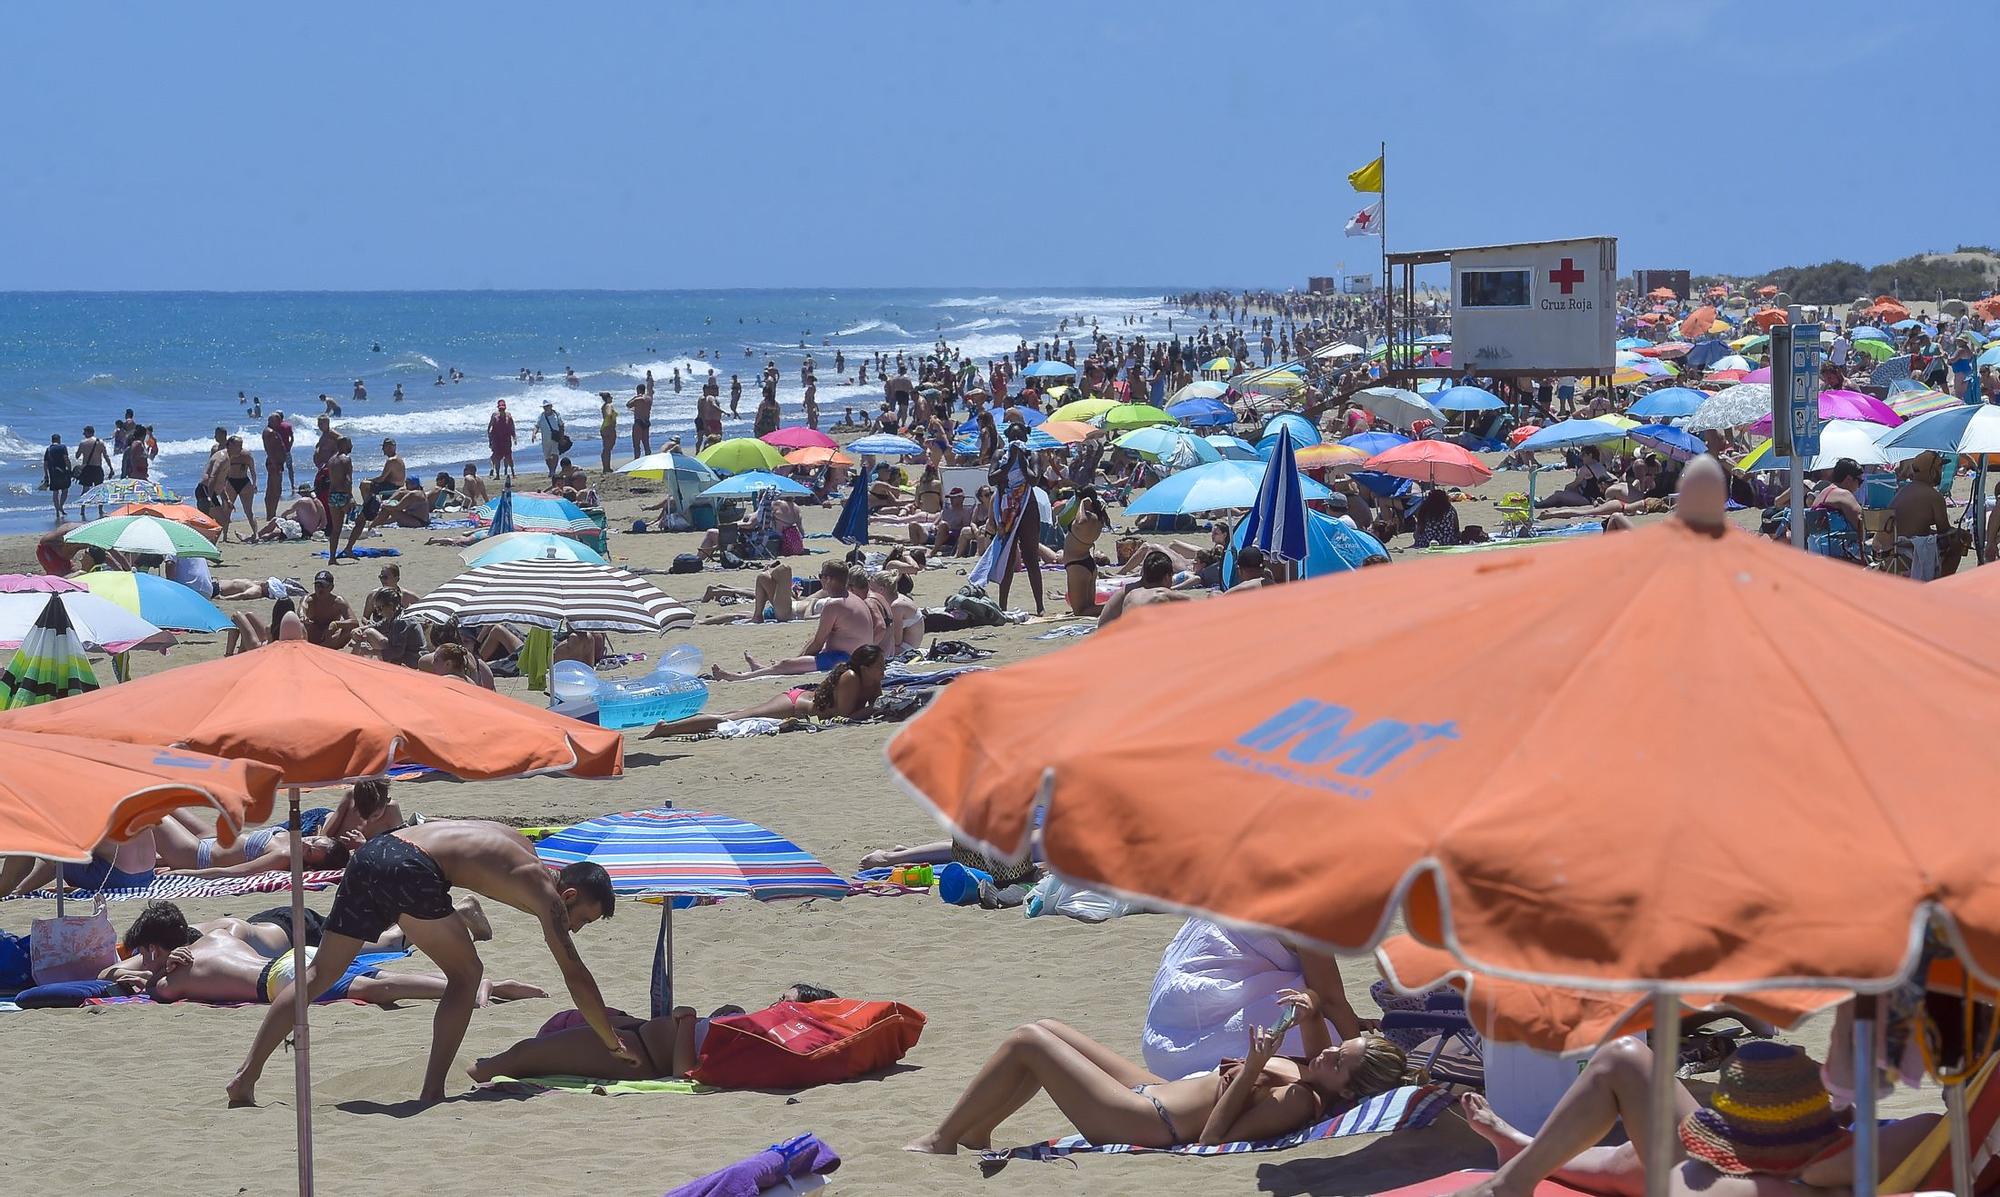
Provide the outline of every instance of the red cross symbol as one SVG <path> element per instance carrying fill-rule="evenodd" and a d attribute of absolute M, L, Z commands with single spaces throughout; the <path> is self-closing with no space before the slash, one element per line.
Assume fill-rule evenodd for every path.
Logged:
<path fill-rule="evenodd" d="M 1551 282 L 1559 284 L 1564 295 L 1571 294 L 1575 285 L 1582 282 L 1586 277 L 1586 273 L 1575 266 L 1571 258 L 1566 257 L 1561 260 L 1560 269 L 1551 271 L 1549 277 Z"/>
<path fill-rule="evenodd" d="M 1353 218 L 1354 223 L 1364 228 L 1371 224 L 1373 219 L 1371 213 L 1364 209 Z"/>

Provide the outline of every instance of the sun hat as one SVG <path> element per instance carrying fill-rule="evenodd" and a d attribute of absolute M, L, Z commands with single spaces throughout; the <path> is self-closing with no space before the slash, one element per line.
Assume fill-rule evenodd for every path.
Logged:
<path fill-rule="evenodd" d="M 1767 1175 L 1789 1179 L 1848 1143 L 1850 1132 L 1836 1115 L 1816 1063 L 1797 1047 L 1766 1041 L 1753 1041 L 1740 1046 L 1723 1070 L 1710 1107 L 1697 1110 L 1684 1120 L 1679 1131 L 1682 1143 L 1690 1156 L 1728 1175 Z"/>

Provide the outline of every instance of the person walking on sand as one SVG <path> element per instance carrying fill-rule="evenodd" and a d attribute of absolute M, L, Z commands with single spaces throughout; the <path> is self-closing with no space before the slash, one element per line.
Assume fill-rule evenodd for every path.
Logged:
<path fill-rule="evenodd" d="M 614 914 L 615 899 L 608 873 L 593 862 L 577 862 L 551 873 L 516 829 L 485 821 L 452 819 L 433 821 L 370 838 L 350 859 L 324 927 L 319 950 L 301 976 L 309 1000 L 317 999 L 345 975 L 364 945 L 399 926 L 410 944 L 425 953 L 445 976 L 420 1101 L 437 1102 L 445 1098 L 445 1080 L 481 994 L 483 967 L 466 922 L 458 917 L 451 890 L 459 887 L 535 916 L 575 1006 L 613 1058 L 630 1065 L 637 1062 L 609 1019 L 600 989 L 573 943 L 573 932 Z M 293 983 L 275 993 L 244 1062 L 226 1088 L 230 1107 L 255 1105 L 255 1086 L 265 1064 L 294 1026 Z"/>
<path fill-rule="evenodd" d="M 507 410 L 506 400 L 497 400 L 495 411 L 488 421 L 487 431 L 491 462 L 489 476 L 511 480 L 514 476 L 513 448 L 516 441 L 517 432 L 514 420 Z"/>

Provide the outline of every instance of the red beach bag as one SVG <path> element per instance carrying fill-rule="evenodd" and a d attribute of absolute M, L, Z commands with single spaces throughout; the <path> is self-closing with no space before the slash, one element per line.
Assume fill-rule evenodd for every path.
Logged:
<path fill-rule="evenodd" d="M 918 1040 L 927 1019 L 921 1012 L 898 1003 L 832 999 L 808 1003 L 784 1002 L 762 1010 L 712 1020 L 692 1080 L 724 1088 L 793 1089 L 846 1080 L 889 1067 L 901 1059 Z"/>

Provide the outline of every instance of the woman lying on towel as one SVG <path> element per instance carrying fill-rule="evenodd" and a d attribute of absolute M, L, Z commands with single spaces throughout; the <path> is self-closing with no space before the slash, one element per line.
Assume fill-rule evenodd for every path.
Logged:
<path fill-rule="evenodd" d="M 879 646 L 867 643 L 857 648 L 848 660 L 835 665 L 825 680 L 813 688 L 796 687 L 761 703 L 730 713 L 697 715 L 657 724 L 644 738 L 658 738 L 715 732 L 722 723 L 757 718 L 779 719 L 804 718 L 830 719 L 854 717 L 864 712 L 880 695 L 887 663 Z"/>
<path fill-rule="evenodd" d="M 291 869 L 293 850 L 303 852 L 303 867 L 306 871 L 343 869 L 351 851 L 364 841 L 357 830 L 340 839 L 311 835 L 294 836 L 283 827 L 256 828 L 243 833 L 234 844 L 224 846 L 188 811 L 174 811 L 154 829 L 154 840 L 160 864 L 175 875 L 200 878 L 238 877 Z"/>
<path fill-rule="evenodd" d="M 954 1154 L 961 1146 L 986 1151 L 999 1124 L 1044 1090 L 1082 1135 L 1094 1143 L 1123 1143 L 1152 1148 L 1269 1139 L 1316 1125 L 1342 1104 L 1395 1089 L 1404 1083 L 1406 1061 L 1402 1050 L 1380 1035 L 1367 1033 L 1333 1047 L 1313 996 L 1293 991 L 1285 1003 L 1298 1010 L 1306 1057 L 1276 1056 L 1281 1035 L 1259 1027 L 1252 1032 L 1249 1058 L 1226 1062 L 1215 1072 L 1178 1080 L 1163 1079 L 1058 1021 L 1044 1020 L 1016 1029 L 984 1066 L 935 1131 L 905 1146 L 915 1152 Z"/>
<path fill-rule="evenodd" d="M 612 1055 L 590 1027 L 581 1021 L 520 1041 L 497 1055 L 477 1060 L 467 1071 L 474 1081 L 482 1084 L 499 1077 L 581 1076 L 596 1079 L 635 1081 L 683 1078 L 696 1067 L 711 1019 L 745 1013 L 741 1006 L 728 1005 L 718 1008 L 707 1018 L 698 1018 L 690 1007 L 676 1008 L 669 1016 L 645 1020 L 610 1011 L 610 1020 L 631 1060 Z M 777 1002 L 810 1002 L 837 998 L 836 993 L 816 985 L 799 982 L 780 995 Z"/>

